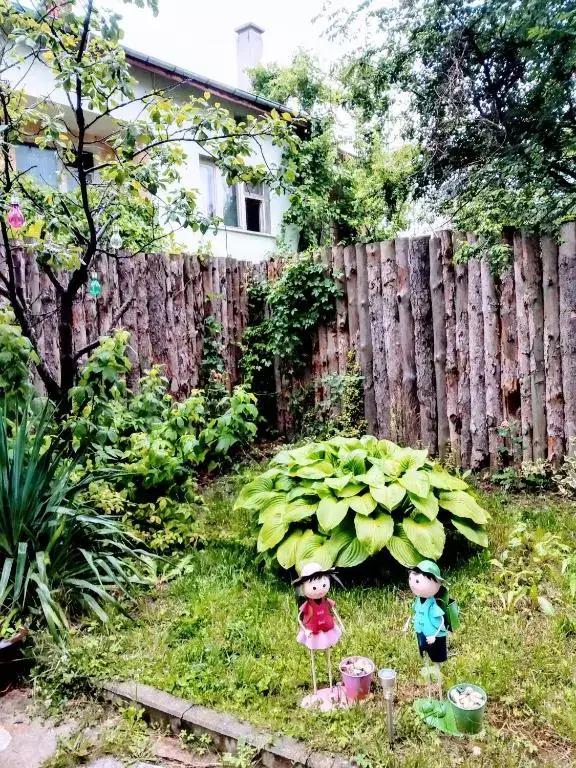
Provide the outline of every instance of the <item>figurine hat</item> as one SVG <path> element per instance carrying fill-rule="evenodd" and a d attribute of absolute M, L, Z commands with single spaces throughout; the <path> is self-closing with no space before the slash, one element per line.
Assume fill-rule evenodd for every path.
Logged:
<path fill-rule="evenodd" d="M 440 568 L 434 561 L 430 560 L 423 560 L 416 566 L 411 570 L 417 571 L 426 575 L 431 576 L 437 581 L 441 583 L 445 581 L 441 574 Z"/>
<path fill-rule="evenodd" d="M 291 582 L 293 586 L 298 586 L 309 580 L 316 578 L 319 578 L 325 575 L 335 578 L 338 583 L 341 583 L 337 577 L 335 568 L 323 568 L 320 564 L 313 562 L 308 562 L 302 566 L 299 577 Z"/>

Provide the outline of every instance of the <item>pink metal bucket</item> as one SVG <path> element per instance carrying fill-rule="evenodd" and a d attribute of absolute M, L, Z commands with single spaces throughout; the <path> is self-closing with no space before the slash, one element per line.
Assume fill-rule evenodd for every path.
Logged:
<path fill-rule="evenodd" d="M 369 658 L 358 656 L 345 657 L 341 662 L 339 667 L 347 699 L 352 702 L 364 699 L 369 695 L 375 669 L 374 663 Z"/>

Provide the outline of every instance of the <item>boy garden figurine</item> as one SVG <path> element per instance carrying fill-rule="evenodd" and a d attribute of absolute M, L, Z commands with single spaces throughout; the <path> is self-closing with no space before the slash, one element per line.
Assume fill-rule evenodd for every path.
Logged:
<path fill-rule="evenodd" d="M 404 627 L 405 632 L 412 621 L 417 638 L 420 655 L 425 659 L 425 668 L 422 672 L 428 681 L 430 696 L 430 681 L 434 677 L 438 685 L 440 699 L 442 694 L 440 664 L 447 660 L 447 632 L 457 628 L 458 624 L 458 611 L 456 603 L 450 600 L 438 565 L 430 560 L 424 560 L 409 571 L 409 586 L 415 597 L 413 604 L 413 614 L 408 619 Z M 428 659 L 435 666 L 430 670 Z"/>

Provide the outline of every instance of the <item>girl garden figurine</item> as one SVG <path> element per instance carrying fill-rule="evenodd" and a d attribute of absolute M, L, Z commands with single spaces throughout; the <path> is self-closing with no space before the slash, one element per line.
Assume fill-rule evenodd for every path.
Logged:
<path fill-rule="evenodd" d="M 415 597 L 413 604 L 413 614 L 408 619 L 404 628 L 405 632 L 412 621 L 417 638 L 419 650 L 426 663 L 425 672 L 429 684 L 433 676 L 437 681 L 441 699 L 441 681 L 440 664 L 447 660 L 447 631 L 457 628 L 457 607 L 455 602 L 448 599 L 448 594 L 438 565 L 430 560 L 424 560 L 409 571 L 409 586 Z M 428 659 L 434 664 L 434 671 L 429 669 Z"/>
<path fill-rule="evenodd" d="M 302 567 L 300 577 L 292 582 L 296 587 L 298 597 L 303 599 L 299 609 L 298 620 L 300 627 L 296 640 L 310 650 L 314 696 L 318 694 L 315 658 L 315 651 L 326 651 L 327 659 L 329 681 L 329 692 L 331 692 L 333 685 L 330 649 L 338 642 L 345 629 L 336 610 L 334 601 L 327 597 L 333 579 L 340 583 L 335 574 L 335 569 L 324 569 L 319 563 L 309 562 Z"/>

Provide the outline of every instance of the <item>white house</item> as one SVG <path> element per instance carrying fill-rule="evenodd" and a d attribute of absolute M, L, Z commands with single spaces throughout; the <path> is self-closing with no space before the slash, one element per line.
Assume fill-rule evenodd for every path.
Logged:
<path fill-rule="evenodd" d="M 199 190 L 199 206 L 205 214 L 215 214 L 223 220 L 217 232 L 204 235 L 186 229 L 177 232 L 177 241 L 193 252 L 200 246 L 209 246 L 214 256 L 227 256 L 250 261 L 261 261 L 276 251 L 284 214 L 289 204 L 287 195 L 270 190 L 264 185 L 237 184 L 228 186 L 213 162 L 196 144 L 186 144 L 187 162 L 182 174 L 182 186 Z M 247 70 L 261 61 L 263 29 L 249 22 L 236 30 L 238 87 L 223 84 L 140 52 L 126 48 L 126 55 L 137 83 L 136 93 L 144 94 L 157 89 L 170 88 L 171 98 L 184 101 L 192 95 L 197 96 L 207 92 L 233 115 L 243 119 L 250 114 L 256 116 L 268 113 L 274 108 L 286 110 L 283 106 L 251 93 Z M 34 166 L 31 173 L 42 183 L 67 187 L 75 183 L 73 174 L 61 167 L 55 150 L 24 144 L 15 148 L 15 163 L 19 171 Z M 51 84 L 49 69 L 36 63 L 26 74 L 19 86 L 32 98 L 44 97 L 50 92 L 51 100 L 67 109 L 66 97 Z M 280 166 L 281 150 L 264 137 L 254 157 L 255 164 L 265 161 L 270 168 Z M 127 106 L 118 113 L 123 120 L 135 116 L 137 107 Z M 289 247 L 296 248 L 297 232 L 288 231 L 283 237 Z M 17 69 L 11 72 L 16 81 L 23 73 Z M 85 157 L 84 161 L 89 168 L 92 157 Z"/>

